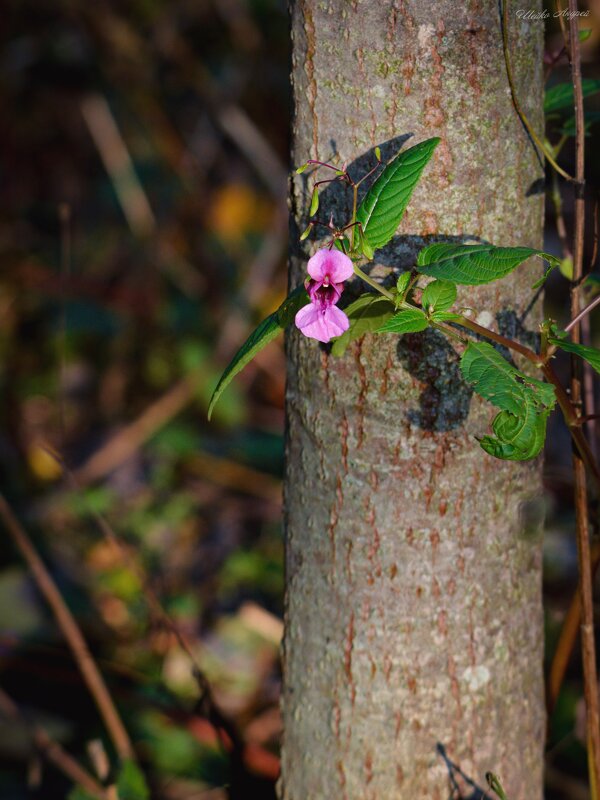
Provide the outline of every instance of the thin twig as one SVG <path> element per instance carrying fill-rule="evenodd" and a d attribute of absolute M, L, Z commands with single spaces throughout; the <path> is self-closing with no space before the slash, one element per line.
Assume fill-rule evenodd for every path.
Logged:
<path fill-rule="evenodd" d="M 510 57 L 508 38 L 508 0 L 504 0 L 502 4 L 502 31 L 503 47 L 506 71 L 514 107 L 520 119 L 532 140 L 555 170 L 570 182 L 573 178 L 558 165 L 548 147 L 537 134 L 522 109 L 516 93 L 516 88 L 514 82 Z"/>
<path fill-rule="evenodd" d="M 75 472 L 77 480 L 83 484 L 91 483 L 110 472 L 133 456 L 146 441 L 186 407 L 193 400 L 198 380 L 198 373 L 193 373 L 181 379 L 164 394 L 146 408 L 136 419 L 114 435 L 85 461 Z"/>
<path fill-rule="evenodd" d="M 510 350 L 517 352 L 523 356 L 536 366 L 542 366 L 543 358 L 532 350 L 516 341 L 506 337 L 480 325 L 473 321 L 465 317 L 460 317 L 456 323 L 479 335 L 483 336 Z"/>
<path fill-rule="evenodd" d="M 599 215 L 600 207 L 598 195 L 596 196 L 594 204 L 593 218 L 594 222 L 593 235 L 593 245 L 592 254 L 590 260 L 590 264 L 588 268 L 588 274 L 593 271 L 598 254 L 600 231 L 600 219 Z"/>
<path fill-rule="evenodd" d="M 353 264 L 354 273 L 362 280 L 381 294 L 393 303 L 395 299 L 394 294 L 372 279 L 357 265 Z"/>
<path fill-rule="evenodd" d="M 13 700 L 4 690 L 0 688 L 0 713 L 13 722 L 22 724 L 26 726 L 35 747 L 44 758 L 55 766 L 68 778 L 98 800 L 107 800 L 107 793 L 100 783 L 54 740 L 50 736 L 43 727 L 29 721 Z"/>
<path fill-rule="evenodd" d="M 99 94 L 90 94 L 81 101 L 81 112 L 112 183 L 122 209 L 132 232 L 143 239 L 155 229 L 156 221 L 146 194 L 138 177 L 128 150 L 106 98 Z"/>
<path fill-rule="evenodd" d="M 82 675 L 110 735 L 120 760 L 130 760 L 135 758 L 131 742 L 102 676 L 94 660 L 74 617 L 63 599 L 54 581 L 27 534 L 4 497 L 0 493 L 0 516 L 14 543 L 29 566 L 38 587 L 54 613 L 55 618 L 69 645 Z"/>
<path fill-rule="evenodd" d="M 563 210 L 563 204 L 557 174 L 553 170 L 552 175 L 552 191 L 551 196 L 555 211 L 556 230 L 560 240 L 563 259 L 570 261 L 572 266 L 573 256 L 567 233 Z M 592 366 L 586 361 L 583 365 L 584 407 L 587 411 L 595 407 L 594 394 L 594 376 Z M 582 311 L 578 320 L 572 321 L 567 328 L 567 331 L 581 320 L 582 324 L 581 334 L 582 342 L 587 345 L 591 344 L 591 339 L 589 319 L 585 316 L 592 310 L 593 305 Z M 592 419 L 587 422 L 586 428 L 591 448 L 595 458 L 597 459 L 596 422 Z M 594 253 L 591 260 L 590 272 L 594 263 L 597 246 L 597 233 L 598 221 L 596 212 L 597 204 L 594 213 Z M 555 149 L 556 156 L 559 149 L 557 145 Z"/>
<path fill-rule="evenodd" d="M 90 508 L 89 512 L 106 540 L 120 552 L 122 559 L 137 577 L 147 604 L 151 612 L 174 637 L 178 644 L 189 660 L 192 674 L 198 686 L 200 694 L 196 703 L 197 710 L 206 718 L 216 731 L 221 746 L 230 759 L 232 772 L 239 776 L 245 773 L 245 743 L 236 725 L 220 709 L 214 697 L 211 685 L 200 665 L 186 636 L 164 608 L 158 596 L 151 586 L 144 568 L 130 557 L 120 537 L 104 516 Z M 75 476 L 63 462 L 62 466 L 73 488 L 79 491 L 81 488 Z"/>
<path fill-rule="evenodd" d="M 593 611 L 593 589 L 589 534 L 588 503 L 585 464 L 579 453 L 573 452 L 576 522 L 582 614 L 581 625 L 581 640 L 586 711 L 587 742 L 591 800 L 597 800 L 600 784 L 600 719 Z M 580 313 L 580 285 L 583 272 L 585 205 L 584 188 L 585 128 L 578 26 L 577 21 L 577 0 L 569 0 L 569 49 L 574 94 L 576 130 L 575 149 L 576 173 L 574 210 L 573 279 L 571 286 L 571 317 L 576 321 Z M 581 374 L 581 360 L 571 357 L 571 400 L 577 412 L 580 413 L 582 387 Z M 570 331 L 573 342 L 580 342 L 580 329 L 577 321 Z"/>
<path fill-rule="evenodd" d="M 573 318 L 565 328 L 565 332 L 569 332 L 579 326 L 579 324 L 596 306 L 600 304 L 600 294 L 594 300 L 587 305 L 584 309 L 579 311 Z"/>
<path fill-rule="evenodd" d="M 578 635 L 581 621 L 581 591 L 579 585 L 572 599 L 567 613 L 564 619 L 548 675 L 547 686 L 547 714 L 549 718 L 555 706 Z M 595 576 L 600 564 L 600 545 L 596 544 L 591 552 L 592 571 Z"/>
<path fill-rule="evenodd" d="M 550 364 L 546 362 L 542 367 L 542 371 L 547 380 L 554 385 L 556 397 L 576 449 L 588 470 L 595 480 L 598 489 L 600 492 L 600 467 L 596 461 L 586 438 L 581 429 L 581 420 L 579 414 Z"/>
<path fill-rule="evenodd" d="M 572 254 L 568 238 L 565 220 L 564 218 L 562 198 L 558 178 L 556 172 L 552 172 L 552 187 L 551 198 L 554 206 L 555 214 L 556 229 L 560 240 L 563 259 L 567 259 L 572 260 Z"/>
<path fill-rule="evenodd" d="M 594 371 L 589 361 L 584 361 L 583 366 L 583 408 L 585 416 L 587 417 L 585 426 L 591 449 L 596 459 L 598 455 L 597 450 L 596 421 L 593 415 L 595 407 Z M 581 343 L 586 346 L 591 346 L 592 339 L 591 332 L 591 320 L 588 314 L 581 319 Z"/>

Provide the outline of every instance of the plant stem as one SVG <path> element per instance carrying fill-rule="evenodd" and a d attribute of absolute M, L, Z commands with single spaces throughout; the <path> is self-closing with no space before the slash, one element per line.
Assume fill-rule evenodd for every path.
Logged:
<path fill-rule="evenodd" d="M 526 358 L 533 364 L 540 368 L 548 381 L 554 386 L 556 397 L 574 444 L 588 470 L 594 477 L 600 492 L 600 467 L 597 462 L 581 428 L 581 418 L 579 414 L 550 364 L 541 356 L 537 354 L 532 350 L 511 339 L 505 337 L 466 318 L 462 317 L 455 322 L 475 333 L 518 353 Z M 448 332 L 445 325 L 438 325 L 439 328 Z"/>
<path fill-rule="evenodd" d="M 459 325 L 510 350 L 518 353 L 540 369 L 546 378 L 554 387 L 557 401 L 569 430 L 573 443 L 585 466 L 593 476 L 600 492 L 600 468 L 581 428 L 581 416 L 575 407 L 550 364 L 547 357 L 539 355 L 529 348 L 517 342 L 480 325 L 465 317 L 461 317 L 454 322 Z M 390 299 L 394 300 L 393 295 L 364 274 L 359 268 L 355 266 L 355 272 L 364 280 Z M 435 323 L 434 327 L 456 338 L 456 333 L 451 326 L 444 323 Z M 415 308 L 412 304 L 405 303 L 401 306 Z"/>
<path fill-rule="evenodd" d="M 30 724 L 16 704 L 4 690 L 0 689 L 0 713 L 14 724 L 25 724 L 31 737 L 33 744 L 40 754 L 56 767 L 68 778 L 98 800 L 108 800 L 108 794 L 98 781 L 53 739 L 49 735 L 44 728 L 36 724 Z"/>
<path fill-rule="evenodd" d="M 543 362 L 543 358 L 532 350 L 516 341 L 506 337 L 480 325 L 473 321 L 465 317 L 461 317 L 455 322 L 458 324 L 505 347 L 518 353 L 526 358 L 532 363 L 541 368 Z"/>
<path fill-rule="evenodd" d="M 94 700 L 113 742 L 116 751 L 121 761 L 134 759 L 135 755 L 128 735 L 100 672 L 91 654 L 83 635 L 51 576 L 24 529 L 19 522 L 4 497 L 0 493 L 0 516 L 14 543 L 27 563 L 39 588 L 52 610 L 57 622 L 69 645 L 85 682 Z"/>
<path fill-rule="evenodd" d="M 362 269 L 355 264 L 353 264 L 354 271 L 356 275 L 373 288 L 392 302 L 395 300 L 394 294 L 369 277 L 367 274 L 362 271 Z"/>
<path fill-rule="evenodd" d="M 556 224 L 556 229 L 560 240 L 563 259 L 572 259 L 572 253 L 568 242 L 566 226 L 564 216 L 562 198 L 557 175 L 554 171 L 552 174 L 552 188 L 551 197 L 555 212 Z"/>
<path fill-rule="evenodd" d="M 134 559 L 129 554 L 120 537 L 104 516 L 90 507 L 89 513 L 105 538 L 120 554 L 123 561 L 137 578 L 148 606 L 156 621 L 162 623 L 174 636 L 179 646 L 189 659 L 193 674 L 201 693 L 197 701 L 197 708 L 202 710 L 219 735 L 220 742 L 225 752 L 232 750 L 231 759 L 237 758 L 241 764 L 243 743 L 237 728 L 221 711 L 215 702 L 210 682 L 201 668 L 187 637 L 164 608 L 157 594 L 153 588 L 143 567 Z M 61 465 L 73 488 L 80 493 L 81 488 L 74 475 L 61 458 Z"/>
<path fill-rule="evenodd" d="M 546 379 L 554 386 L 557 400 L 573 441 L 585 465 L 593 476 L 600 491 L 600 468 L 595 459 L 585 436 L 581 428 L 581 419 L 575 407 L 550 364 L 546 363 L 541 368 Z"/>
<path fill-rule="evenodd" d="M 358 185 L 353 185 L 353 207 L 352 216 L 351 220 L 350 225 L 354 225 L 356 221 L 357 207 L 358 189 Z M 351 243 L 353 252 L 355 250 L 356 240 L 356 226 L 354 226 L 352 230 L 352 239 Z"/>
<path fill-rule="evenodd" d="M 575 315 L 569 323 L 565 328 L 565 332 L 569 332 L 579 326 L 579 324 L 584 317 L 591 312 L 594 308 L 600 304 L 600 294 L 595 299 Z"/>
<path fill-rule="evenodd" d="M 559 166 L 554 159 L 552 154 L 546 145 L 537 134 L 521 108 L 516 93 L 510 60 L 510 56 L 508 42 L 508 0 L 504 0 L 502 4 L 503 5 L 502 18 L 502 31 L 503 47 L 506 71 L 511 93 L 513 104 L 520 119 L 534 142 L 554 169 L 566 179 L 572 181 L 572 177 Z"/>
<path fill-rule="evenodd" d="M 589 535 L 588 504 L 585 465 L 582 453 L 573 452 L 576 521 L 582 615 L 581 626 L 581 637 L 586 713 L 588 758 L 591 796 L 593 800 L 597 800 L 600 786 L 600 716 L 593 613 L 593 589 Z M 575 152 L 576 169 L 574 238 L 573 243 L 573 280 L 571 286 L 571 318 L 576 320 L 571 330 L 572 341 L 580 342 L 580 331 L 578 318 L 580 314 L 580 285 L 583 269 L 584 231 L 585 212 L 584 177 L 585 136 L 581 67 L 577 18 L 577 0 L 569 0 L 569 51 L 574 92 L 576 129 Z M 581 361 L 571 356 L 571 400 L 576 412 L 580 414 L 581 396 Z M 583 431 L 579 428 L 579 435 L 586 441 Z"/>
<path fill-rule="evenodd" d="M 561 689 L 568 665 L 577 640 L 577 636 L 579 632 L 581 617 L 581 592 L 579 583 L 572 599 L 567 613 L 562 624 L 559 638 L 554 652 L 550 669 L 548 675 L 546 695 L 547 699 L 547 711 L 548 717 L 552 714 Z M 591 551 L 592 572 L 595 575 L 600 565 L 600 545 L 596 544 Z"/>

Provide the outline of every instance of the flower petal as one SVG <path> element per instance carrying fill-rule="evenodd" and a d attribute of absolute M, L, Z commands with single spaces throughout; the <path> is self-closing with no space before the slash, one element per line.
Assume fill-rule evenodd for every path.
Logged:
<path fill-rule="evenodd" d="M 349 328 L 350 324 L 349 319 L 345 313 L 336 306 L 331 306 L 325 310 L 323 315 L 325 318 L 325 323 L 329 332 L 330 338 L 338 336 L 344 333 Z"/>
<path fill-rule="evenodd" d="M 312 302 L 298 311 L 295 320 L 295 324 L 305 336 L 325 343 L 330 341 L 332 337 L 341 335 L 349 326 L 349 320 L 345 313 L 335 306 L 320 308 Z"/>
<path fill-rule="evenodd" d="M 337 304 L 345 287 L 342 283 L 331 283 L 326 286 L 322 283 L 311 279 L 306 286 L 311 302 L 322 308 Z"/>
<path fill-rule="evenodd" d="M 351 259 L 343 253 L 335 249 L 331 250 L 325 248 L 317 251 L 308 261 L 307 269 L 310 276 L 317 281 L 321 281 L 328 275 L 330 283 L 340 283 L 350 278 L 353 274 L 353 268 Z"/>

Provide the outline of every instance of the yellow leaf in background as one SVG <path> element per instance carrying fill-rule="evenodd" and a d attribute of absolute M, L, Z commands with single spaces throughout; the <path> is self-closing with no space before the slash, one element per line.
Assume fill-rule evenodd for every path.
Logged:
<path fill-rule="evenodd" d="M 572 258 L 565 258 L 560 261 L 559 269 L 563 276 L 569 280 L 572 280 L 573 276 L 573 263 Z"/>
<path fill-rule="evenodd" d="M 207 223 L 209 228 L 221 239 L 227 241 L 239 242 L 247 233 L 264 231 L 269 219 L 269 206 L 263 197 L 255 192 L 251 187 L 245 184 L 232 183 L 221 187 L 212 195 L 209 207 Z"/>
<path fill-rule="evenodd" d="M 37 479 L 44 481 L 54 481 L 60 478 L 62 474 L 62 467 L 58 458 L 53 453 L 51 448 L 46 444 L 42 442 L 33 442 L 30 446 L 27 455 L 27 461 L 31 471 Z"/>

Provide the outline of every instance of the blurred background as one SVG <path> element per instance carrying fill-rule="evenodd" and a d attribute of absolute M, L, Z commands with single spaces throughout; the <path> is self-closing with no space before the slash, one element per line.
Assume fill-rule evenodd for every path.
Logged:
<path fill-rule="evenodd" d="M 287 190 L 290 109 L 288 16 L 284 0 L 140 0 L 88 3 L 81 0 L 4 0 L 0 30 L 0 409 L 0 466 L 2 490 L 78 622 L 135 743 L 141 769 L 114 776 L 124 800 L 152 797 L 176 800 L 274 797 L 280 735 L 278 650 L 282 631 L 283 549 L 281 510 L 284 362 L 281 339 L 264 350 L 225 393 L 209 425 L 206 405 L 221 371 L 250 330 L 279 304 L 286 292 Z M 31 741 L 40 728 L 101 778 L 116 755 L 69 649 L 24 560 L 5 533 L 5 513 L 0 556 L 0 798 L 87 798 L 60 770 L 40 759 Z M 556 422 L 550 431 L 544 497 L 532 514 L 546 513 L 546 598 L 548 662 L 577 582 L 568 435 Z M 587 798 L 581 670 L 576 650 L 549 726 L 548 798 Z M 583 44 L 585 77 L 599 78 L 600 5 L 580 25 L 592 32 Z M 600 170 L 598 130 L 589 122 L 589 263 L 594 239 L 593 215 Z M 547 313 L 565 322 L 565 281 L 557 272 L 547 284 Z M 554 204 L 548 203 L 547 250 L 561 254 Z M 548 67 L 561 48 L 560 29 L 548 23 Z M 549 81 L 568 80 L 568 67 L 559 55 Z M 560 113 L 548 130 L 555 144 L 564 133 Z M 566 136 L 561 163 L 572 168 L 572 141 Z M 569 229 L 572 210 L 567 192 L 562 213 Z M 600 110 L 596 94 L 586 107 Z"/>

